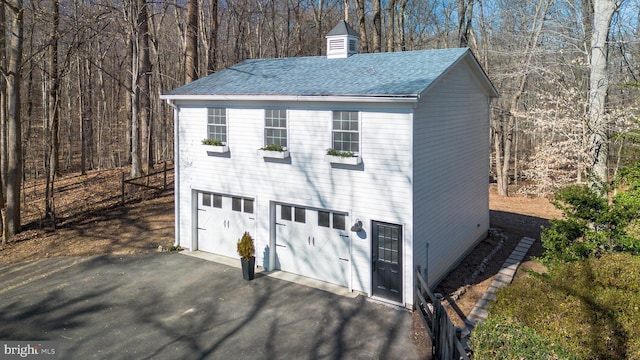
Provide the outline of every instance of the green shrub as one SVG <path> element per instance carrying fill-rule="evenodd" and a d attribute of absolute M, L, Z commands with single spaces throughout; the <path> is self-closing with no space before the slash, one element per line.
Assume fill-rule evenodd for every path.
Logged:
<path fill-rule="evenodd" d="M 340 151 L 332 148 L 328 148 L 330 149 L 327 149 L 327 155 L 343 157 L 354 157 L 355 155 L 353 152 L 349 151 Z"/>
<path fill-rule="evenodd" d="M 220 146 L 224 145 L 223 144 L 221 140 L 213 139 L 203 139 L 202 142 L 202 144 L 207 145 Z"/>
<path fill-rule="evenodd" d="M 492 317 L 488 320 L 480 324 L 473 332 L 469 345 L 473 350 L 473 360 L 513 359 L 530 359 L 534 360 L 543 359 L 577 359 L 561 346 L 554 344 L 547 338 L 538 334 L 534 330 L 511 318 L 505 317 Z"/>
<path fill-rule="evenodd" d="M 624 252 L 635 254 L 640 254 L 640 165 L 633 168 L 621 170 L 614 183 L 614 187 L 609 200 L 609 196 L 597 187 L 574 185 L 569 186 L 556 192 L 554 205 L 563 211 L 564 219 L 554 219 L 550 221 L 551 227 L 542 230 L 541 239 L 545 251 L 543 258 L 546 262 L 563 261 L 574 261 L 591 257 L 597 257 L 607 253 Z"/>
<path fill-rule="evenodd" d="M 269 144 L 260 149 L 262 150 L 269 151 L 275 151 L 280 152 L 284 151 L 283 147 L 281 145 L 275 144 Z"/>

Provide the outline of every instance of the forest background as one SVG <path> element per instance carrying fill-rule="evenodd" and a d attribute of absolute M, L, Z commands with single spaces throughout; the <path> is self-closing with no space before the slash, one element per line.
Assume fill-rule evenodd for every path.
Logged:
<path fill-rule="evenodd" d="M 470 48 L 500 93 L 491 106 L 492 165 L 489 173 L 503 196 L 512 191 L 543 197 L 564 184 L 587 182 L 597 165 L 612 173 L 639 160 L 638 86 L 640 75 L 640 2 L 619 0 L 211 0 L 204 1 L 124 0 L 4 0 L 0 1 L 0 71 L 0 205 L 5 239 L 21 230 L 21 198 L 25 180 L 46 179 L 43 217 L 56 226 L 55 206 L 56 176 L 66 173 L 130 166 L 132 178 L 148 172 L 157 163 L 173 159 L 173 110 L 158 98 L 161 93 L 246 59 L 324 55 L 326 33 L 344 18 L 359 32 L 361 53 L 463 47 Z"/>

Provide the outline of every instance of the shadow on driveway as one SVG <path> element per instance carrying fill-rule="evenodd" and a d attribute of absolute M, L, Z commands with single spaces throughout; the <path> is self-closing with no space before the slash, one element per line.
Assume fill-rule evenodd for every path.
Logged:
<path fill-rule="evenodd" d="M 419 359 L 419 352 L 412 341 L 412 317 L 410 313 L 367 301 L 361 297 L 351 299 L 265 276 L 246 283 L 238 269 L 174 253 L 161 253 L 144 255 L 54 258 L 32 262 L 0 266 L 0 340 L 50 340 L 59 341 L 59 359 L 395 359 Z"/>

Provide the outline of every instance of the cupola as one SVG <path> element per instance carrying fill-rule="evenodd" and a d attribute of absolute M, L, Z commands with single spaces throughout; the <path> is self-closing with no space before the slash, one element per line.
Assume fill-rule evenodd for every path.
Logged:
<path fill-rule="evenodd" d="M 342 20 L 326 35 L 327 43 L 327 58 L 331 59 L 334 58 L 345 58 L 358 52 L 358 34 L 346 21 Z"/>

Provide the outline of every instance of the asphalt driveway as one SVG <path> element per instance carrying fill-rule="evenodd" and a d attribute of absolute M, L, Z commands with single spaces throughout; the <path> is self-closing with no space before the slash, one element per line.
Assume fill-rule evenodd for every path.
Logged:
<path fill-rule="evenodd" d="M 243 281 L 239 269 L 175 253 L 158 253 L 145 255 L 52 258 L 33 262 L 0 266 L 0 340 L 53 340 L 59 342 L 59 359 L 408 359 L 420 359 L 420 352 L 412 342 L 412 317 L 410 313 L 368 301 L 362 297 L 348 298 L 263 275 L 250 282 Z"/>

